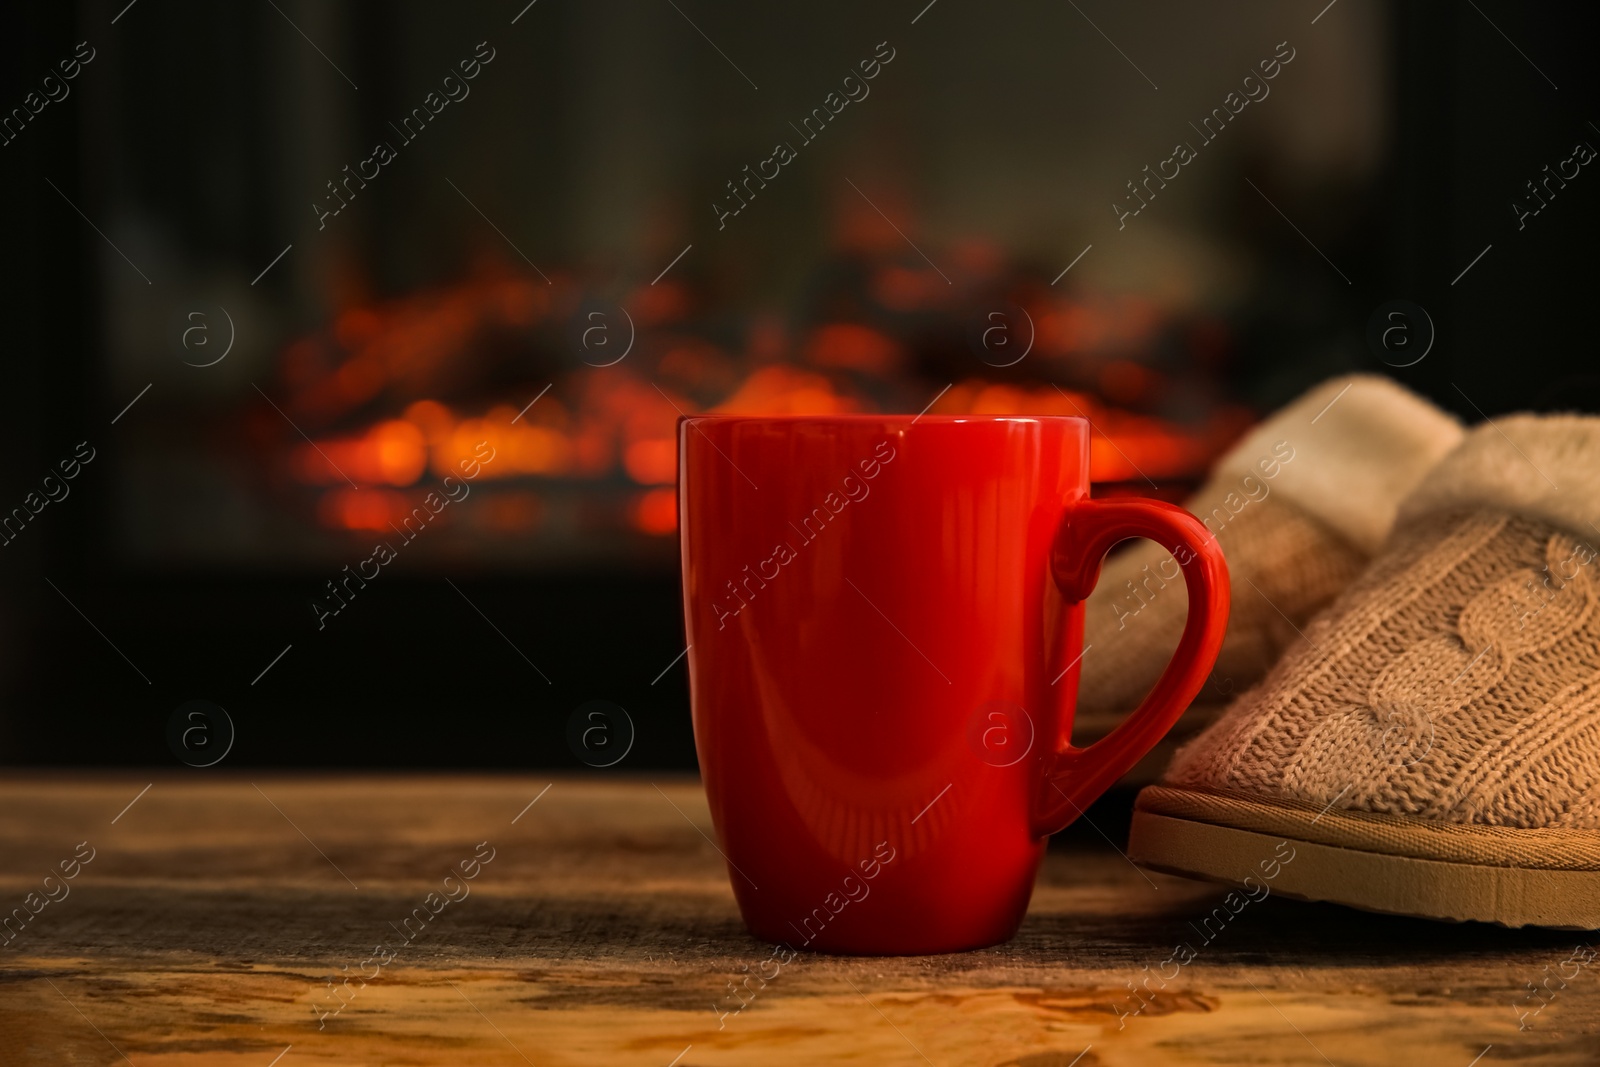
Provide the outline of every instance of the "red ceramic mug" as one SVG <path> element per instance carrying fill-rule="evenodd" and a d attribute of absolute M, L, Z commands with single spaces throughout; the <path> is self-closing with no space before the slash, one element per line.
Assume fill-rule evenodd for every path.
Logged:
<path fill-rule="evenodd" d="M 1023 919 L 1048 835 L 1064 828 L 1161 738 L 1197 694 L 1217 655 L 1227 619 L 1228 586 L 1222 554 L 1202 523 L 1178 507 L 1138 499 L 1089 500 L 1089 423 L 1072 417 L 861 416 L 691 417 L 679 421 L 681 538 L 694 734 L 709 804 L 738 904 L 751 933 L 765 941 L 841 953 L 912 954 L 972 949 L 1008 940 Z M 1172 550 L 1186 579 L 1190 614 L 1174 657 L 1144 702 L 1106 737 L 1080 750 L 1069 743 L 1082 645 L 1082 604 L 1114 544 L 1142 536 Z"/>

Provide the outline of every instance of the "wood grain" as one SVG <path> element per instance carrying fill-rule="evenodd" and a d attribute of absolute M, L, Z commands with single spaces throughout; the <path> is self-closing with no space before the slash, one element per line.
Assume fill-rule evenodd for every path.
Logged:
<path fill-rule="evenodd" d="M 85 840 L 96 850 L 61 900 L 45 905 L 0 953 L 0 1064 L 272 1065 L 328 1064 L 657 1065 L 865 1063 L 1049 1067 L 1169 1064 L 1393 1065 L 1582 1064 L 1600 1063 L 1600 965 L 1563 981 L 1555 975 L 1584 935 L 1436 924 L 1271 899 L 1252 905 L 1208 944 L 1189 925 L 1221 900 L 1219 888 L 1140 872 L 1086 828 L 1049 853 L 1026 924 L 1014 942 L 981 952 L 922 958 L 854 959 L 801 954 L 736 1013 L 728 990 L 769 956 L 740 924 L 696 781 L 509 777 L 231 777 L 200 774 L 160 779 L 126 811 L 149 777 L 26 774 L 0 786 L 0 907 L 7 915 Z M 463 898 L 447 905 L 408 943 L 393 930 L 482 841 L 495 851 Z M 1129 990 L 1186 940 L 1199 956 L 1142 1002 Z M 372 980 L 350 982 L 341 1012 L 328 977 L 361 970 L 379 941 L 402 946 Z M 1550 992 L 1533 1001 L 1525 984 L 1547 981 Z"/>

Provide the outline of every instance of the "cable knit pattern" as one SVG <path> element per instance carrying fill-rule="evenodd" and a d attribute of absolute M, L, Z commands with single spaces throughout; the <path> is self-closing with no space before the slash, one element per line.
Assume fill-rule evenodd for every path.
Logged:
<path fill-rule="evenodd" d="M 1600 618 L 1594 542 L 1540 517 L 1521 516 L 1479 507 L 1418 513 L 1402 523 L 1377 561 L 1321 615 L 1264 681 L 1234 704 L 1214 727 L 1177 754 L 1166 781 L 1172 786 L 1231 790 L 1348 810 L 1401 815 L 1436 822 L 1530 828 L 1600 829 Z"/>
<path fill-rule="evenodd" d="M 1196 701 L 1217 706 L 1260 678 L 1298 636 L 1295 628 L 1328 604 L 1361 570 L 1367 558 L 1318 521 L 1286 503 L 1270 499 L 1245 509 L 1217 541 L 1227 561 L 1234 592 L 1226 636 L 1209 684 Z M 1181 575 L 1163 581 L 1161 571 L 1177 572 L 1169 554 L 1156 543 L 1142 543 L 1109 561 L 1086 608 L 1085 653 L 1077 715 L 1078 726 L 1097 737 L 1116 725 L 1154 685 L 1178 642 L 1186 620 L 1188 597 Z M 1252 593 L 1252 585 L 1263 592 L 1271 604 Z"/>
<path fill-rule="evenodd" d="M 1387 379 L 1360 374 L 1324 382 L 1251 431 L 1219 461 L 1208 482 L 1185 505 L 1210 528 L 1228 563 L 1233 604 L 1222 652 L 1199 704 L 1236 694 L 1257 681 L 1298 637 L 1298 630 L 1357 575 L 1386 536 L 1402 500 L 1444 455 L 1460 443 L 1463 433 L 1454 419 Z M 1142 542 L 1108 560 L 1085 610 L 1085 653 L 1081 672 L 1077 726 L 1086 738 L 1109 731 L 1149 691 L 1170 658 L 1186 619 L 1187 597 L 1177 566 L 1160 546 Z"/>

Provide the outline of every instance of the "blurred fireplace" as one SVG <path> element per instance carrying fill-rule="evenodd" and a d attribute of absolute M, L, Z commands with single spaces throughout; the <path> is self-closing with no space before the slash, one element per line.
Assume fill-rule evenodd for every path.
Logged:
<path fill-rule="evenodd" d="M 567 713 L 591 698 L 615 700 L 638 718 L 640 766 L 692 764 L 676 574 L 674 425 L 681 412 L 949 412 L 1086 415 L 1094 422 L 1094 491 L 1181 497 L 1261 410 L 1362 357 L 1347 346 L 1369 309 L 1241 180 L 1246 171 L 1344 264 L 1372 261 L 1385 121 L 1384 8 L 1339 4 L 1262 107 L 1123 235 L 1110 210 L 1134 159 L 1145 160 L 1183 125 L 1141 81 L 1070 6 L 1030 9 L 1028 35 L 992 38 L 993 13 L 936 6 L 915 27 L 859 5 L 689 12 L 761 85 L 744 84 L 669 5 L 533 5 L 515 26 L 496 5 L 282 3 L 188 6 L 177 19 L 95 8 L 46 10 L 20 69 L 50 65 L 88 35 L 99 52 L 72 93 L 7 149 L 57 185 L 139 272 L 38 179 L 19 202 L 43 200 L 46 225 L 22 216 L 49 281 L 18 279 L 52 314 L 28 319 L 40 407 L 21 406 L 37 451 L 52 463 L 86 433 L 103 456 L 12 553 L 38 553 L 14 576 L 5 695 L 19 711 L 0 723 L 0 750 L 30 761 L 169 761 L 160 727 L 183 699 L 215 699 L 239 719 L 241 763 L 575 765 L 563 741 Z M 1225 27 L 1180 5 L 1151 27 L 1092 12 L 1109 33 L 1141 36 L 1140 60 L 1210 99 L 1273 45 L 1281 8 L 1262 0 Z M 886 35 L 900 51 L 891 70 L 722 232 L 710 204 L 775 127 Z M 473 84 L 321 230 L 314 208 L 335 176 L 485 37 L 498 53 Z M 496 455 L 325 631 L 314 613 L 330 579 L 401 536 L 483 440 Z M 470 728 L 440 729 L 439 709 L 473 708 Z M 118 644 L 150 685 L 88 628 L 85 617 Z M 977 46 L 987 74 L 954 77 Z M 47 574 L 83 615 L 32 575 Z"/>
<path fill-rule="evenodd" d="M 330 539 L 394 534 L 429 494 L 439 519 L 417 553 L 430 559 L 470 556 L 514 566 L 556 562 L 632 559 L 670 566 L 675 558 L 676 419 L 688 412 L 795 414 L 888 411 L 1084 415 L 1095 425 L 1091 477 L 1106 490 L 1180 494 L 1251 419 L 1245 408 L 1220 402 L 1206 368 L 1219 366 L 1230 338 L 1220 321 L 1177 321 L 1153 300 L 1066 292 L 988 249 L 963 257 L 985 265 L 963 279 L 976 294 L 956 305 L 995 308 L 983 318 L 952 311 L 944 284 L 881 241 L 819 265 L 818 275 L 838 279 L 818 297 L 814 314 L 793 323 L 753 319 L 719 330 L 689 272 L 603 300 L 567 272 L 550 270 L 548 282 L 501 264 L 484 265 L 473 276 L 341 310 L 327 328 L 293 341 L 278 354 L 264 388 L 277 408 L 247 394 L 216 447 L 241 449 L 261 510 L 302 529 L 279 543 L 318 548 L 317 530 Z M 445 496 L 442 481 L 485 442 L 491 455 L 469 487 Z M 1200 399 L 1180 422 L 1150 412 L 1171 407 L 1174 390 Z"/>
<path fill-rule="evenodd" d="M 405 6 L 364 13 L 329 5 L 197 10 L 196 30 L 231 42 L 228 56 L 197 56 L 193 77 L 215 86 L 217 100 L 196 105 L 155 68 L 160 27 L 130 19 L 123 48 L 107 54 L 116 92 L 85 83 L 84 182 L 113 237 L 159 280 L 154 291 L 116 259 L 102 265 L 109 399 L 157 384 L 119 431 L 113 525 L 121 553 L 147 566 L 301 569 L 344 560 L 411 515 L 481 440 L 495 450 L 467 497 L 444 508 L 407 555 L 425 571 L 460 562 L 530 574 L 571 565 L 672 570 L 674 421 L 685 412 L 948 412 L 1088 415 L 1095 427 L 1092 475 L 1101 492 L 1139 491 L 1179 499 L 1263 403 L 1340 364 L 1319 341 L 1261 371 L 1251 365 L 1293 301 L 1254 306 L 1238 294 L 1251 275 L 1277 276 L 1320 300 L 1339 299 L 1340 281 L 1260 204 L 1250 205 L 1236 234 L 1208 235 L 1204 220 L 1235 194 L 1213 192 L 1290 129 L 1299 140 L 1256 177 L 1306 191 L 1351 219 L 1376 168 L 1381 125 L 1370 44 L 1384 33 L 1380 14 L 1358 10 L 1318 45 L 1319 66 L 1298 63 L 1254 122 L 1208 152 L 1205 172 L 1124 236 L 1108 224 L 1130 160 L 1171 137 L 1169 116 L 1134 107 L 1108 128 L 1063 98 L 1023 123 L 999 90 L 969 86 L 961 103 L 1005 127 L 1012 159 L 994 161 L 1023 191 L 1003 193 L 981 167 L 987 128 L 945 124 L 952 101 L 930 62 L 966 38 L 959 22 L 918 28 L 866 100 L 838 119 L 787 176 L 720 229 L 710 209 L 732 161 L 746 159 L 775 102 L 812 100 L 817 75 L 803 64 L 771 69 L 759 93 L 705 69 L 704 44 L 669 6 L 647 15 L 606 3 L 574 9 L 533 7 L 513 28 L 494 9 Z M 470 86 L 331 218 L 328 177 L 370 151 L 462 55 L 491 55 Z M 840 7 L 836 26 L 785 13 L 725 20 L 726 46 L 769 49 L 775 32 L 826 71 L 840 39 L 886 34 L 870 14 Z M 183 189 L 165 182 L 157 161 L 184 153 L 180 136 L 152 118 L 181 106 L 215 115 Z M 1101 62 L 1070 9 L 1036 12 L 1052 29 L 1018 60 L 1055 63 L 1058 50 Z M 1305 135 L 1317 87 L 1355 82 L 1342 124 Z M 1230 34 L 1216 57 L 1257 58 L 1266 30 Z M 1189 64 L 1176 23 L 1151 54 Z M 1037 120 L 1061 134 L 1041 141 L 1022 129 Z M 236 345 L 213 366 L 225 322 Z"/>

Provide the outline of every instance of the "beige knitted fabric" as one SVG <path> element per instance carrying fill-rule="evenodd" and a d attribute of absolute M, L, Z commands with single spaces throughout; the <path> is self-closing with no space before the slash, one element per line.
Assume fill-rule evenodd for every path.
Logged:
<path fill-rule="evenodd" d="M 1401 499 L 1462 437 L 1456 421 L 1387 379 L 1355 375 L 1323 383 L 1252 431 L 1219 462 L 1210 480 L 1186 505 L 1208 525 L 1229 566 L 1233 602 L 1226 638 L 1212 676 L 1196 703 L 1219 705 L 1253 685 L 1297 636 L 1297 630 L 1356 576 L 1388 532 Z M 1080 737 L 1096 737 L 1110 728 L 1149 691 L 1177 645 L 1187 611 L 1187 597 L 1179 567 L 1159 545 L 1144 541 L 1109 560 L 1087 605 L 1077 727 Z"/>
<path fill-rule="evenodd" d="M 1271 673 L 1175 758 L 1163 784 L 1180 788 L 1224 790 L 1348 811 L 1407 816 L 1431 822 L 1527 828 L 1600 829 L 1600 612 L 1597 608 L 1600 504 L 1600 419 L 1518 417 L 1475 429 L 1405 502 L 1391 540 L 1369 569 L 1305 629 Z"/>

